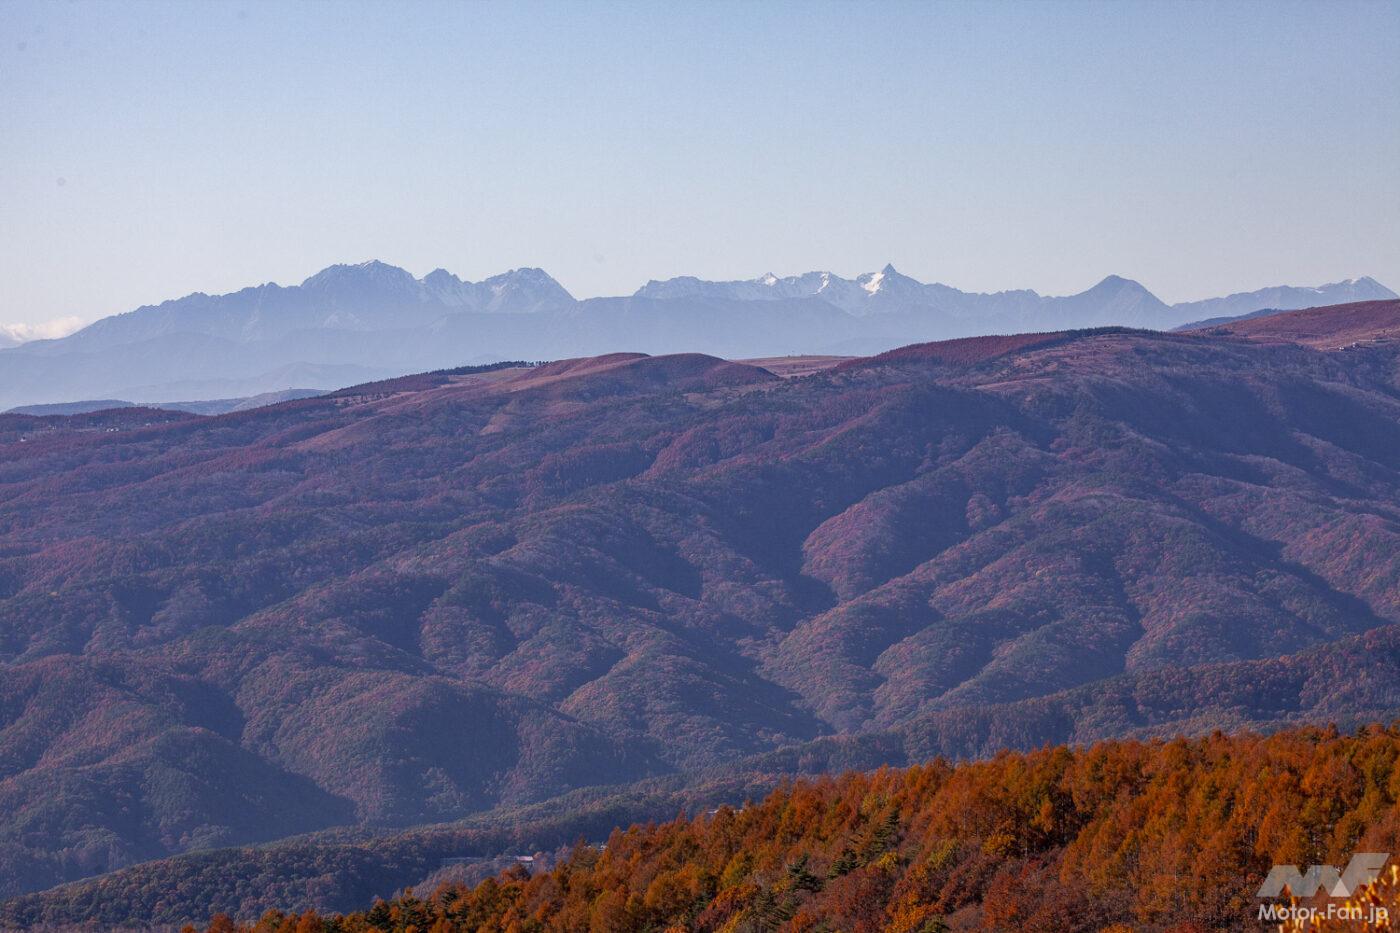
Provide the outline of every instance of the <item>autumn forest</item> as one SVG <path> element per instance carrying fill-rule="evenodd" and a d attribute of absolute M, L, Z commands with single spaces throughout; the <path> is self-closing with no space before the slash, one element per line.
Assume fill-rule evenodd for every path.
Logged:
<path fill-rule="evenodd" d="M 1192 931 L 1259 928 L 1256 890 L 1272 864 L 1344 864 L 1354 850 L 1391 852 L 1400 847 L 1400 727 L 1373 726 L 1350 736 L 1323 729 L 1153 742 L 1107 742 L 1080 749 L 1053 747 L 953 767 L 941 760 L 907 769 L 852 773 L 785 784 L 757 803 L 616 830 L 601 844 L 579 843 L 565 860 L 545 873 L 517 867 L 473 887 L 450 885 L 401 895 L 349 916 L 270 912 L 256 923 L 236 924 L 222 915 L 207 927 L 208 933 L 331 933 L 485 931 L 829 931 L 915 933 L 954 930 L 1023 931 Z M 1392 909 L 1400 908 L 1393 885 L 1383 888 Z"/>

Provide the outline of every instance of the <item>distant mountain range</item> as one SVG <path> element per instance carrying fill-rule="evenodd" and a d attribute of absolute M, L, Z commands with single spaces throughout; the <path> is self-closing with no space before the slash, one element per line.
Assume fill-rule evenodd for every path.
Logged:
<path fill-rule="evenodd" d="M 880 271 L 846 279 L 829 272 L 813 272 L 782 278 L 769 274 L 750 280 L 710 281 L 687 277 L 648 282 L 633 297 L 676 300 L 702 298 L 744 300 L 819 298 L 853 315 L 860 316 L 919 308 L 952 317 L 1003 321 L 1023 316 L 1026 324 L 1044 325 L 1060 318 L 1073 319 L 1075 326 L 1118 325 L 1160 329 L 1166 320 L 1186 321 L 1205 316 L 1235 316 L 1264 308 L 1289 309 L 1395 297 L 1393 292 L 1368 277 L 1311 288 L 1284 286 L 1167 306 L 1138 282 L 1111 275 L 1086 292 L 1064 297 L 1043 296 L 1029 289 L 974 294 L 941 284 L 925 284 L 903 275 L 888 264 Z"/>
<path fill-rule="evenodd" d="M 979 294 L 914 280 L 891 267 L 848 279 L 826 272 L 719 283 L 686 277 L 648 283 L 631 296 L 577 300 L 542 269 L 521 268 L 473 284 L 439 268 L 420 279 L 398 267 L 373 261 L 328 267 L 297 286 L 262 285 L 223 295 L 195 294 L 103 319 L 69 336 L 0 349 L 0 408 L 110 397 L 145 403 L 164 400 L 240 398 L 302 386 L 328 389 L 409 372 L 510 358 L 549 359 L 624 350 L 658 353 L 690 351 L 735 358 L 792 354 L 869 354 L 912 342 L 988 334 L 1118 325 L 1167 330 L 1197 319 L 1245 314 L 1265 307 L 1285 309 L 1396 297 L 1370 277 L 1311 288 L 1282 287 L 1169 306 L 1135 281 L 1112 275 L 1077 295 L 1053 297 L 1026 290 Z"/>

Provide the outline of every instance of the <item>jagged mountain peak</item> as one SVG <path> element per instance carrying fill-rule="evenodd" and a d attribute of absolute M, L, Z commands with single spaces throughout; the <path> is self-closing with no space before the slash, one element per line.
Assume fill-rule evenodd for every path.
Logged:
<path fill-rule="evenodd" d="M 1153 293 L 1141 283 L 1136 280 L 1114 274 L 1107 276 L 1086 291 L 1067 297 L 1063 300 L 1072 300 L 1104 301 L 1117 305 L 1125 302 L 1140 303 L 1156 308 L 1167 309 L 1166 305 Z"/>
<path fill-rule="evenodd" d="M 1169 307 L 1144 286 L 1135 280 L 1116 275 L 1109 275 L 1088 290 L 1074 295 L 1044 300 L 1049 308 L 1053 308 L 1084 326 L 1122 325 L 1151 328 L 1160 328 L 1168 324 Z"/>
<path fill-rule="evenodd" d="M 884 271 L 870 273 L 865 273 L 859 276 L 856 281 L 866 292 L 872 295 L 878 293 L 883 285 L 886 274 Z"/>
<path fill-rule="evenodd" d="M 1146 292 L 1150 291 L 1138 281 L 1114 274 L 1106 276 L 1089 290 L 1132 290 Z"/>
<path fill-rule="evenodd" d="M 330 290 L 343 291 L 367 288 L 407 291 L 414 289 L 419 282 L 406 270 L 375 259 L 355 264 L 335 264 L 320 271 L 303 281 L 301 288 L 312 291 Z"/>
<path fill-rule="evenodd" d="M 883 268 L 876 272 L 862 274 L 855 280 L 861 289 L 873 299 L 884 301 L 899 299 L 911 299 L 919 301 L 929 286 L 918 280 L 897 271 L 892 263 L 887 263 Z"/>
<path fill-rule="evenodd" d="M 562 288 L 557 281 L 543 269 L 538 267 L 519 267 L 489 278 L 485 281 L 509 280 L 513 281 L 552 285 Z"/>
<path fill-rule="evenodd" d="M 524 313 L 546 310 L 559 310 L 574 304 L 575 299 L 561 284 L 540 267 L 521 267 L 486 279 L 480 284 L 486 291 L 485 304 L 482 310 L 519 312 Z"/>
<path fill-rule="evenodd" d="M 1316 288 L 1319 293 L 1355 294 L 1358 300 L 1381 300 L 1397 296 L 1394 292 L 1370 276 L 1361 276 L 1323 285 Z"/>

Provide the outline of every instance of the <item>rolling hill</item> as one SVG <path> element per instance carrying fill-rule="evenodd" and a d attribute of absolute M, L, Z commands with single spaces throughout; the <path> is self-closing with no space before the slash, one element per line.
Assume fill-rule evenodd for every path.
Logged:
<path fill-rule="evenodd" d="M 1333 308 L 1246 333 L 1089 330 L 931 344 L 789 372 L 699 355 L 616 354 L 529 366 L 427 373 L 212 418 L 134 408 L 65 417 L 0 416 L 0 872 L 10 896 L 157 858 L 347 826 L 373 833 L 547 801 L 578 788 L 718 775 L 737 767 L 768 775 L 1114 737 L 1394 715 L 1400 595 L 1400 347 L 1386 339 L 1360 340 L 1356 312 Z M 1400 321 L 1400 301 L 1363 312 L 1374 335 Z"/>
<path fill-rule="evenodd" d="M 1259 316 L 1214 325 L 1210 328 L 1214 333 L 1243 336 L 1258 339 L 1274 339 L 1306 345 L 1319 349 L 1343 349 L 1400 339 L 1400 323 L 1396 317 L 1397 301 L 1366 301 Z"/>

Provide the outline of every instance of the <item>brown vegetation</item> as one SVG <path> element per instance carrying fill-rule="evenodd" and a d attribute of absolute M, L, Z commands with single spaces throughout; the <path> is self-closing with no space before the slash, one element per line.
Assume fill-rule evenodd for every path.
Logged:
<path fill-rule="evenodd" d="M 924 933 L 937 930 L 1042 931 L 1258 929 L 1256 889 L 1273 864 L 1345 864 L 1355 850 L 1395 852 L 1400 846 L 1400 731 L 1376 726 L 1349 737 L 1319 730 L 1153 743 L 1111 742 L 1083 749 L 1058 747 L 952 767 L 940 761 L 901 771 L 885 770 L 786 784 L 755 805 L 616 830 L 603 846 L 579 845 L 563 863 L 541 873 L 515 868 L 473 887 L 445 886 L 421 896 L 408 894 L 349 916 L 270 915 L 244 926 L 219 917 L 207 930 L 263 933 L 403 931 L 809 931 Z M 1393 875 L 1381 895 L 1394 903 Z"/>

